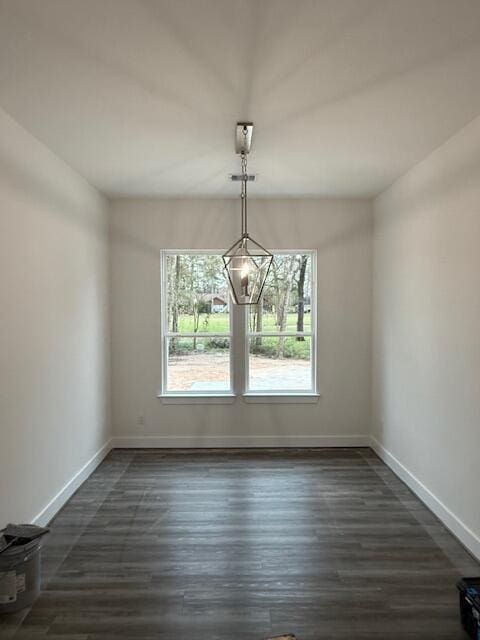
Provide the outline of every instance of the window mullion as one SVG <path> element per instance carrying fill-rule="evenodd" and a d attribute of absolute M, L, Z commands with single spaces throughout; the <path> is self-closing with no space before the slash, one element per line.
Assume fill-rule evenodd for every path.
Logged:
<path fill-rule="evenodd" d="M 303 332 L 249 332 L 246 334 L 250 337 L 312 337 L 313 333 L 310 331 L 305 331 Z"/>
<path fill-rule="evenodd" d="M 246 342 L 246 320 L 245 307 L 241 305 L 230 304 L 232 326 L 231 327 L 232 334 L 231 345 L 232 371 L 232 387 L 235 395 L 241 395 L 245 392 L 246 376 L 246 350 L 245 346 Z"/>
<path fill-rule="evenodd" d="M 181 333 L 167 332 L 163 335 L 168 338 L 219 338 L 232 338 L 232 333 L 211 333 L 201 332 L 196 333 L 192 332 L 188 333 Z"/>

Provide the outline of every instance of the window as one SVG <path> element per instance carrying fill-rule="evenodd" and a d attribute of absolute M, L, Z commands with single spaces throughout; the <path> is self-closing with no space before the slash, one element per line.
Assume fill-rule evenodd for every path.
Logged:
<path fill-rule="evenodd" d="M 175 253 L 165 252 L 163 256 L 163 279 L 166 296 L 163 313 L 163 392 L 170 394 L 223 394 L 231 392 L 231 352 L 230 304 L 227 286 L 223 272 L 223 263 L 221 255 L 201 253 Z"/>
<path fill-rule="evenodd" d="M 259 304 L 250 308 L 248 320 L 247 343 L 248 352 L 247 365 L 247 392 L 311 392 L 315 391 L 314 341 L 312 317 L 314 313 L 312 299 L 313 253 L 275 253 L 274 258 Z"/>
<path fill-rule="evenodd" d="M 251 307 L 235 305 L 231 302 L 221 254 L 213 252 L 177 251 L 162 251 L 162 342 L 163 356 L 162 395 L 202 397 L 241 394 L 249 396 L 299 396 L 316 394 L 315 333 L 315 253 L 311 251 L 274 252 L 274 259 L 259 304 Z"/>

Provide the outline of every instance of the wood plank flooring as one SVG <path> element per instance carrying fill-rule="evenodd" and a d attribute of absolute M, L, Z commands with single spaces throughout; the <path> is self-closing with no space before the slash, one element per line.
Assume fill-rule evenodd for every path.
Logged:
<path fill-rule="evenodd" d="M 459 622 L 455 583 L 460 575 L 480 575 L 480 567 L 432 515 L 369 449 L 321 449 L 313 450 L 114 450 L 52 522 L 52 533 L 44 549 L 44 581 L 41 595 L 31 610 L 0 619 L 0 637 L 21 640 L 139 640 L 258 640 L 266 636 L 291 632 L 302 640 L 465 640 Z"/>

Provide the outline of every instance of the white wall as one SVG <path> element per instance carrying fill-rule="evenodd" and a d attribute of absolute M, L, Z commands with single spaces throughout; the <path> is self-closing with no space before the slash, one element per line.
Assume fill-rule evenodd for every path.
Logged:
<path fill-rule="evenodd" d="M 0 526 L 6 523 L 32 520 L 109 439 L 109 388 L 108 219 L 104 200 L 68 167 L 4 113 L 0 110 Z"/>
<path fill-rule="evenodd" d="M 375 201 L 374 260 L 374 307 L 373 318 L 374 358 L 373 393 L 374 435 L 385 450 L 395 457 L 388 459 L 462 540 L 480 557 L 480 226 L 480 119 L 479 117 L 401 179 Z"/>
<path fill-rule="evenodd" d="M 148 441 L 137 437 L 153 436 L 155 444 L 252 444 L 322 444 L 355 442 L 347 436 L 368 435 L 370 421 L 371 303 L 371 204 L 361 200 L 252 200 L 249 207 L 250 231 L 261 242 L 274 249 L 289 248 L 318 249 L 318 372 L 321 397 L 317 404 L 301 405 L 247 405 L 240 398 L 232 405 L 165 405 L 157 398 L 160 382 L 160 248 L 197 248 L 226 249 L 239 234 L 239 200 L 159 200 L 119 200 L 113 203 L 111 212 L 112 264 L 113 421 L 116 444 L 142 444 Z M 145 417 L 145 426 L 137 425 L 140 413 Z M 117 438 L 136 437 L 136 441 Z"/>

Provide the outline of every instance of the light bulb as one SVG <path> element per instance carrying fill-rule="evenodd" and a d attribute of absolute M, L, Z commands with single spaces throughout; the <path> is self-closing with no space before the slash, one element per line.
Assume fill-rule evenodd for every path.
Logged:
<path fill-rule="evenodd" d="M 249 260 L 244 260 L 241 267 L 240 275 L 242 295 L 246 297 L 250 295 L 248 290 L 249 284 L 249 275 L 251 271 L 251 266 Z"/>
<path fill-rule="evenodd" d="M 248 261 L 244 261 L 241 267 L 241 278 L 248 277 L 251 271 L 250 263 Z"/>

